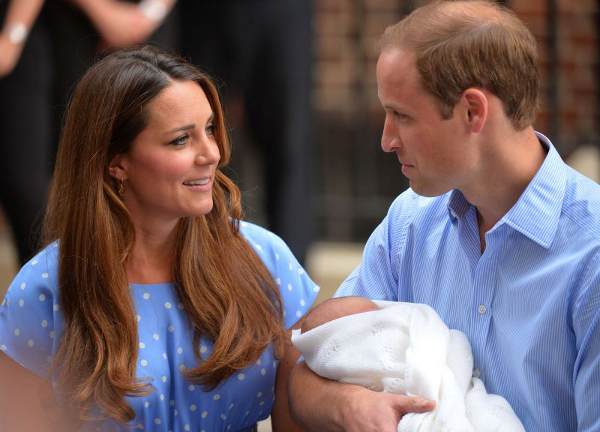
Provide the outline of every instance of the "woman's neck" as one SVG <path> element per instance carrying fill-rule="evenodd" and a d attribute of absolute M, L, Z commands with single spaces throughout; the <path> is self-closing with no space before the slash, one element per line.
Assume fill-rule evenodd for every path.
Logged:
<path fill-rule="evenodd" d="M 129 283 L 142 283 L 147 284 L 173 281 L 173 275 L 172 271 L 174 262 L 175 250 L 175 245 L 176 225 L 167 230 L 151 230 L 136 226 L 135 241 L 126 263 L 127 274 Z"/>

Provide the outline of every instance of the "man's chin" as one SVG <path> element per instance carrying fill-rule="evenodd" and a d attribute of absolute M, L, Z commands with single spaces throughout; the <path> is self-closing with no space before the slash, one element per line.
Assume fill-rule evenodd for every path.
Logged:
<path fill-rule="evenodd" d="M 412 191 L 421 196 L 426 197 L 435 197 L 440 196 L 448 192 L 451 189 L 436 187 L 433 185 L 427 185 L 420 183 L 412 181 L 409 181 L 409 185 Z"/>

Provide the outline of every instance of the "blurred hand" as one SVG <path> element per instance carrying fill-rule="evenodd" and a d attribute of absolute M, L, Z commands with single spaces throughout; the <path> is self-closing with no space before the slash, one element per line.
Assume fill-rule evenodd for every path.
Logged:
<path fill-rule="evenodd" d="M 12 72 L 18 61 L 20 57 L 22 49 L 22 46 L 10 42 L 7 36 L 3 34 L 0 34 L 0 78 L 6 76 Z"/>
<path fill-rule="evenodd" d="M 104 42 L 105 47 L 110 48 L 121 48 L 141 43 L 145 41 L 154 31 L 158 27 L 159 23 L 150 19 L 142 13 L 141 9 L 135 4 L 120 2 L 109 2 L 105 14 L 100 14 L 96 26 Z"/>
<path fill-rule="evenodd" d="M 418 397 L 412 397 L 387 393 L 370 391 L 361 387 L 356 387 L 353 392 L 349 393 L 345 406 L 342 410 L 342 421 L 345 432 L 396 432 L 402 416 L 408 413 L 420 413 L 432 410 L 435 406 L 435 402 Z"/>

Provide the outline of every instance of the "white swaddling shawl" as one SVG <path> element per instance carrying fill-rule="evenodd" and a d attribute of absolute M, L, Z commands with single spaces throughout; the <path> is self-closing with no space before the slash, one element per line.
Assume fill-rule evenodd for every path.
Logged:
<path fill-rule="evenodd" d="M 380 310 L 346 316 L 327 323 L 302 334 L 296 329 L 292 335 L 292 342 L 301 351 L 308 366 L 318 375 L 342 382 L 361 385 L 373 390 L 399 394 L 418 395 L 436 402 L 436 408 L 432 412 L 404 415 L 398 426 L 398 432 L 488 432 L 525 432 L 524 428 L 506 400 L 500 396 L 488 394 L 481 380 L 472 376 L 473 370 L 473 359 L 469 342 L 463 333 L 449 329 L 431 307 L 421 304 L 375 301 Z"/>

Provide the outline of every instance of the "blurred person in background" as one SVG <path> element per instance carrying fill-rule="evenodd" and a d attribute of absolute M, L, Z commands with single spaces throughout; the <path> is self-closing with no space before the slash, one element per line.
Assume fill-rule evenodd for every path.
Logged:
<path fill-rule="evenodd" d="M 312 43 L 312 0 L 242 0 L 196 1 L 191 0 L 179 3 L 181 15 L 182 53 L 223 83 L 227 109 L 234 128 L 243 128 L 258 151 L 262 167 L 262 184 L 265 190 L 264 199 L 268 227 L 283 238 L 302 263 L 313 237 L 313 214 L 310 201 L 311 193 L 310 165 L 313 160 L 313 138 L 311 97 Z M 248 158 L 245 149 L 237 146 L 231 168 L 243 177 Z"/>
<path fill-rule="evenodd" d="M 231 153 L 220 100 L 213 82 L 189 63 L 151 48 L 113 52 L 93 66 L 78 83 L 66 115 L 45 222 L 47 246 L 22 268 L 11 285 L 0 310 L 0 430 L 27 432 L 84 430 L 123 431 L 135 429 L 168 431 L 255 431 L 257 421 L 272 415 L 273 431 L 290 432 L 298 430 L 288 416 L 287 378 L 298 354 L 291 348 L 288 329 L 300 320 L 316 298 L 318 290 L 281 239 L 263 228 L 243 221 L 238 187 L 222 172 Z"/>
<path fill-rule="evenodd" d="M 0 2 L 0 139 L 2 143 L 0 147 L 0 202 L 12 229 L 20 264 L 31 257 L 37 247 L 41 217 L 46 197 L 50 170 L 54 156 L 64 109 L 71 88 L 100 50 L 127 46 L 145 41 L 160 27 L 176 0 L 145 0 L 138 4 L 112 0 L 86 0 L 54 1 L 44 4 L 44 0 L 11 0 Z M 156 34 L 156 42 L 162 46 L 172 45 L 167 29 Z"/>

